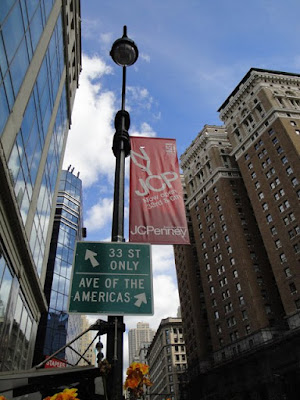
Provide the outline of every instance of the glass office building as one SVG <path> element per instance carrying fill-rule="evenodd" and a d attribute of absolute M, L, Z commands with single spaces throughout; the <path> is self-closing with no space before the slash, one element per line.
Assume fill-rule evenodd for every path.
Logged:
<path fill-rule="evenodd" d="M 55 208 L 55 202 L 68 132 L 71 121 L 71 114 L 81 66 L 80 0 L 0 0 L 0 7 L 0 205 L 0 371 L 31 368 L 33 352 L 37 329 L 41 314 L 48 309 L 44 288 Z"/>
<path fill-rule="evenodd" d="M 75 176 L 72 169 L 62 171 L 59 188 L 56 206 L 56 211 L 54 220 L 50 250 L 45 283 L 45 293 L 49 308 L 48 312 L 43 314 L 39 325 L 35 351 L 34 364 L 40 363 L 41 361 L 61 348 L 72 339 L 78 335 L 81 326 L 80 315 L 69 315 L 67 312 L 68 298 L 73 258 L 75 247 L 75 242 L 82 239 L 82 182 L 79 177 L 79 173 Z M 77 353 L 66 350 L 60 352 L 57 356 L 62 359 L 66 359 L 71 363 L 77 362 L 78 357 Z M 74 342 L 73 347 L 79 346 L 79 342 Z"/>

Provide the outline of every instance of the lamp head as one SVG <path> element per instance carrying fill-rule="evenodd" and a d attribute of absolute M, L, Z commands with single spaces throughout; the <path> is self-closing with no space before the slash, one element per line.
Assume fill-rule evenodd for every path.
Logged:
<path fill-rule="evenodd" d="M 116 40 L 113 44 L 111 49 L 110 54 L 112 58 L 115 63 L 121 66 L 129 66 L 133 65 L 136 61 L 138 57 L 138 49 L 136 45 L 133 40 L 129 39 L 127 36 L 127 28 L 125 25 L 123 29 L 123 34 L 122 38 Z"/>

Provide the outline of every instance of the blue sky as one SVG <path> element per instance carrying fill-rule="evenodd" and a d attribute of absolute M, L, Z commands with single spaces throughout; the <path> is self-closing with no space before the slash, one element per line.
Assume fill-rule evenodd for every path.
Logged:
<path fill-rule="evenodd" d="M 122 69 L 113 63 L 109 55 L 112 43 L 123 35 L 123 26 L 127 24 L 128 36 L 135 41 L 139 49 L 139 60 L 127 70 L 127 85 L 126 106 L 131 118 L 130 135 L 137 135 L 176 138 L 178 155 L 182 154 L 205 124 L 221 125 L 217 110 L 251 67 L 270 69 L 299 73 L 300 65 L 299 39 L 300 35 L 299 15 L 300 9 L 299 0 L 210 0 L 130 0 L 126 1 L 112 0 L 81 0 L 83 68 L 76 97 L 64 164 L 65 169 L 70 164 L 75 167 L 75 172 L 80 171 L 84 189 L 84 218 L 88 233 L 87 241 L 110 241 L 114 171 L 115 160 L 111 151 L 114 117 L 121 104 L 121 85 Z M 153 256 L 155 316 L 151 317 L 125 317 L 127 329 L 134 328 L 138 320 L 148 321 L 153 329 L 157 328 L 161 319 L 175 315 L 179 304 L 172 246 L 155 246 Z M 125 227 L 128 223 L 128 183 L 126 189 Z M 127 356 L 125 336 L 124 364 Z M 124 234 L 128 239 L 128 227 Z"/>

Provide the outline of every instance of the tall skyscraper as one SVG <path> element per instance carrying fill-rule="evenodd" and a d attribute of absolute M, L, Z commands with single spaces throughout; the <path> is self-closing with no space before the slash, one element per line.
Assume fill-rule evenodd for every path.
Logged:
<path fill-rule="evenodd" d="M 232 154 L 235 158 L 245 185 L 274 275 L 284 309 L 286 319 L 291 329 L 300 326 L 300 282 L 299 265 L 300 255 L 299 230 L 300 210 L 299 206 L 300 190 L 299 184 L 300 168 L 299 162 L 300 144 L 300 75 L 252 68 L 247 74 L 220 108 L 220 117 L 224 122 L 232 148 Z"/>
<path fill-rule="evenodd" d="M 295 376 L 300 355 L 290 356 L 290 350 L 299 336 L 300 327 L 299 316 L 300 307 L 299 266 L 300 255 L 299 240 L 300 197 L 299 184 L 300 116 L 300 75 L 267 70 L 251 69 L 220 108 L 220 115 L 226 126 L 205 126 L 181 157 L 181 166 L 184 173 L 187 196 L 186 202 L 187 214 L 192 219 L 192 247 L 175 246 L 175 254 L 184 331 L 193 393 L 201 386 L 201 395 L 229 399 L 234 395 L 239 399 L 251 398 L 250 394 L 260 399 L 271 399 L 275 392 L 285 395 L 297 393 L 297 380 Z M 282 365 L 290 365 L 288 373 Z"/>
<path fill-rule="evenodd" d="M 79 173 L 75 176 L 73 173 L 74 168 L 67 170 L 63 170 L 61 176 L 56 205 L 56 209 L 50 246 L 50 251 L 46 275 L 44 290 L 49 308 L 48 313 L 43 313 L 39 325 L 35 349 L 34 364 L 38 364 L 44 359 L 58 350 L 80 333 L 81 325 L 81 319 L 80 315 L 69 315 L 67 311 L 68 299 L 72 266 L 76 241 L 82 240 L 82 182 L 79 177 Z M 78 355 L 67 348 L 56 356 L 66 360 L 71 363 L 75 363 L 78 359 Z M 77 346 L 78 353 L 80 343 L 76 341 L 72 347 Z"/>
<path fill-rule="evenodd" d="M 0 2 L 0 139 L 1 143 L 0 156 L 0 300 L 0 370 L 24 369 L 31 367 L 34 346 L 37 328 L 41 313 L 47 310 L 46 298 L 43 292 L 55 209 L 55 201 L 68 131 L 71 121 L 71 113 L 81 65 L 80 0 L 62 2 L 62 0 L 26 2 L 19 0 Z"/>
<path fill-rule="evenodd" d="M 138 359 L 139 352 L 144 343 L 151 343 L 152 340 L 156 332 L 149 327 L 149 323 L 142 322 L 138 322 L 137 324 L 137 328 L 135 329 L 130 329 L 128 335 L 129 357 L 129 364 L 134 361 Z"/>

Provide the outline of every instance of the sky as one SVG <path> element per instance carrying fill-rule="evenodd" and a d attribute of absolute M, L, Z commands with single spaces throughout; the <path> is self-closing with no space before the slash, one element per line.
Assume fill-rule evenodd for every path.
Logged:
<path fill-rule="evenodd" d="M 126 109 L 130 113 L 131 125 L 129 131 L 130 135 L 169 138 L 175 138 L 179 158 L 205 125 L 222 125 L 217 111 L 251 67 L 296 73 L 300 72 L 300 52 L 299 45 L 300 29 L 299 20 L 300 0 L 211 0 L 127 0 L 81 0 L 82 46 L 82 70 L 76 95 L 64 162 L 65 169 L 71 164 L 80 175 L 83 185 L 84 225 L 87 229 L 87 241 L 111 241 L 111 231 L 115 159 L 111 150 L 114 131 L 114 116 L 121 107 L 122 68 L 115 64 L 109 55 L 112 43 L 123 35 L 123 26 L 127 25 L 127 34 L 138 46 L 139 58 L 133 66 L 127 68 Z M 152 255 L 154 311 L 154 316 L 125 316 L 126 331 L 124 338 L 124 366 L 128 366 L 128 330 L 135 327 L 138 321 L 148 322 L 151 328 L 156 330 L 162 318 L 176 317 L 179 303 L 174 258 L 172 246 L 152 246 Z M 128 191 L 129 157 L 126 161 L 125 214 L 125 239 L 128 240 Z M 100 315 L 91 317 L 91 321 L 107 318 Z"/>

